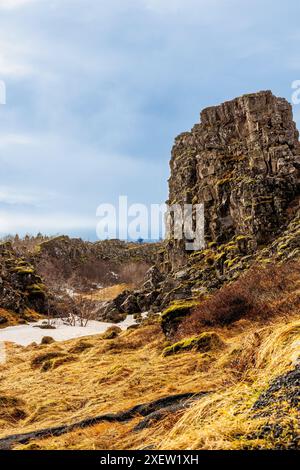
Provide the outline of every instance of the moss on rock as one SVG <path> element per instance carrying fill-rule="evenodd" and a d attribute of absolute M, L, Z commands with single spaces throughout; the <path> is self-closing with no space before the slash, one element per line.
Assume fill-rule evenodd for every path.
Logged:
<path fill-rule="evenodd" d="M 55 341 L 52 337 L 48 336 L 44 336 L 41 341 L 41 345 L 46 345 L 54 343 Z"/>
<path fill-rule="evenodd" d="M 115 326 L 111 326 L 113 327 L 108 328 L 106 332 L 102 335 L 102 338 L 108 340 L 114 339 L 119 336 L 119 335 L 122 331 L 120 327 Z"/>
<path fill-rule="evenodd" d="M 167 336 L 170 335 L 176 331 L 178 325 L 182 320 L 186 316 L 190 314 L 195 307 L 199 305 L 199 301 L 195 300 L 191 300 L 187 301 L 177 301 L 172 304 L 162 313 L 161 318 L 161 325 L 164 332 Z"/>
<path fill-rule="evenodd" d="M 166 357 L 177 353 L 182 352 L 193 350 L 197 350 L 198 352 L 205 353 L 213 350 L 218 349 L 224 346 L 224 342 L 217 333 L 213 332 L 205 332 L 200 335 L 183 340 L 165 348 L 163 351 L 163 355 Z"/>

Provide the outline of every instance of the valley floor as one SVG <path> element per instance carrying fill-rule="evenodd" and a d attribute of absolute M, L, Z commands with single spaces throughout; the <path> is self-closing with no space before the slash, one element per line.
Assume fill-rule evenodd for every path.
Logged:
<path fill-rule="evenodd" d="M 242 320 L 229 327 L 214 330 L 225 343 L 222 348 L 203 353 L 192 351 L 165 357 L 161 354 L 167 343 L 156 320 L 137 329 L 121 333 L 119 337 L 109 340 L 100 335 L 46 345 L 23 347 L 7 343 L 7 361 L 0 365 L 0 449 L 2 437 L 73 423 L 104 414 L 125 411 L 136 405 L 179 394 L 209 392 L 196 398 L 185 408 L 170 407 L 165 414 L 155 415 L 144 426 L 136 427 L 143 419 L 138 413 L 125 422 L 101 422 L 93 426 L 79 428 L 56 437 L 32 440 L 28 443 L 11 445 L 16 449 L 182 449 L 299 448 L 300 399 L 299 395 L 300 331 L 299 311 L 295 308 L 284 318 L 274 319 L 267 324 Z M 280 376 L 278 388 L 271 383 Z"/>

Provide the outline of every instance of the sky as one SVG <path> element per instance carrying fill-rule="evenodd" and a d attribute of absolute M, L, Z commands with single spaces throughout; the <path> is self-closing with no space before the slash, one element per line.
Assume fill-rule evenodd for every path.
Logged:
<path fill-rule="evenodd" d="M 117 204 L 119 196 L 127 195 L 129 203 L 158 204 L 167 200 L 170 152 L 176 135 L 190 129 L 198 121 L 201 109 L 247 93 L 268 89 L 292 101 L 292 83 L 300 78 L 300 3 L 296 0 L 188 0 L 56 0 L 0 0 L 0 79 L 6 88 L 6 105 L 0 105 L 0 235 L 19 233 L 67 234 L 92 240 L 96 238 L 96 208 L 103 203 Z M 294 104 L 295 119 L 300 126 L 300 105 Z"/>

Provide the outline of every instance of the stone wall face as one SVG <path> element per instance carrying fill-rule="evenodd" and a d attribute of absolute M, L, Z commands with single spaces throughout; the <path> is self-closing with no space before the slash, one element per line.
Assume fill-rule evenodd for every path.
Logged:
<path fill-rule="evenodd" d="M 275 238 L 277 231 L 286 224 L 299 195 L 299 180 L 300 157 L 299 134 L 293 119 L 291 105 L 284 99 L 275 97 L 269 90 L 254 94 L 246 95 L 215 107 L 211 107 L 202 111 L 200 123 L 195 125 L 191 132 L 183 133 L 176 138 L 170 163 L 171 175 L 169 182 L 169 204 L 190 204 L 205 203 L 205 232 L 206 242 L 225 243 L 237 234 L 250 236 L 253 250 Z M 184 244 L 171 238 L 168 243 L 169 261 L 174 270 L 182 263 L 184 256 Z"/>

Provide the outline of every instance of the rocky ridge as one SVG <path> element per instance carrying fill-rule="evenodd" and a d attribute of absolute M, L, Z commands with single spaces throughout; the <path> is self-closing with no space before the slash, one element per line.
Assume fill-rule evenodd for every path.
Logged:
<path fill-rule="evenodd" d="M 160 247 L 160 243 L 129 243 L 118 240 L 107 240 L 95 242 L 87 242 L 80 239 L 72 239 L 67 236 L 59 236 L 38 244 L 33 255 L 35 264 L 40 274 L 45 278 L 48 283 L 51 281 L 50 277 L 60 278 L 63 282 L 67 282 L 78 286 L 85 281 L 90 285 L 99 283 L 105 286 L 115 284 L 117 281 L 122 282 L 122 276 L 126 267 L 131 265 L 131 267 L 144 265 L 149 267 L 155 263 L 157 259 L 157 252 Z"/>
<path fill-rule="evenodd" d="M 131 276 L 143 277 L 148 268 L 156 261 L 159 244 L 126 243 L 118 240 L 102 241 L 94 243 L 85 242 L 80 239 L 72 239 L 66 236 L 60 236 L 50 239 L 42 240 L 32 238 L 28 240 L 15 239 L 0 244 L 0 325 L 6 326 L 10 324 L 19 323 L 37 319 L 39 314 L 55 316 L 65 313 L 65 307 L 68 308 L 68 292 L 91 292 L 105 286 L 110 286 L 127 281 Z M 123 316 L 118 313 L 114 321 L 122 320 Z"/>

